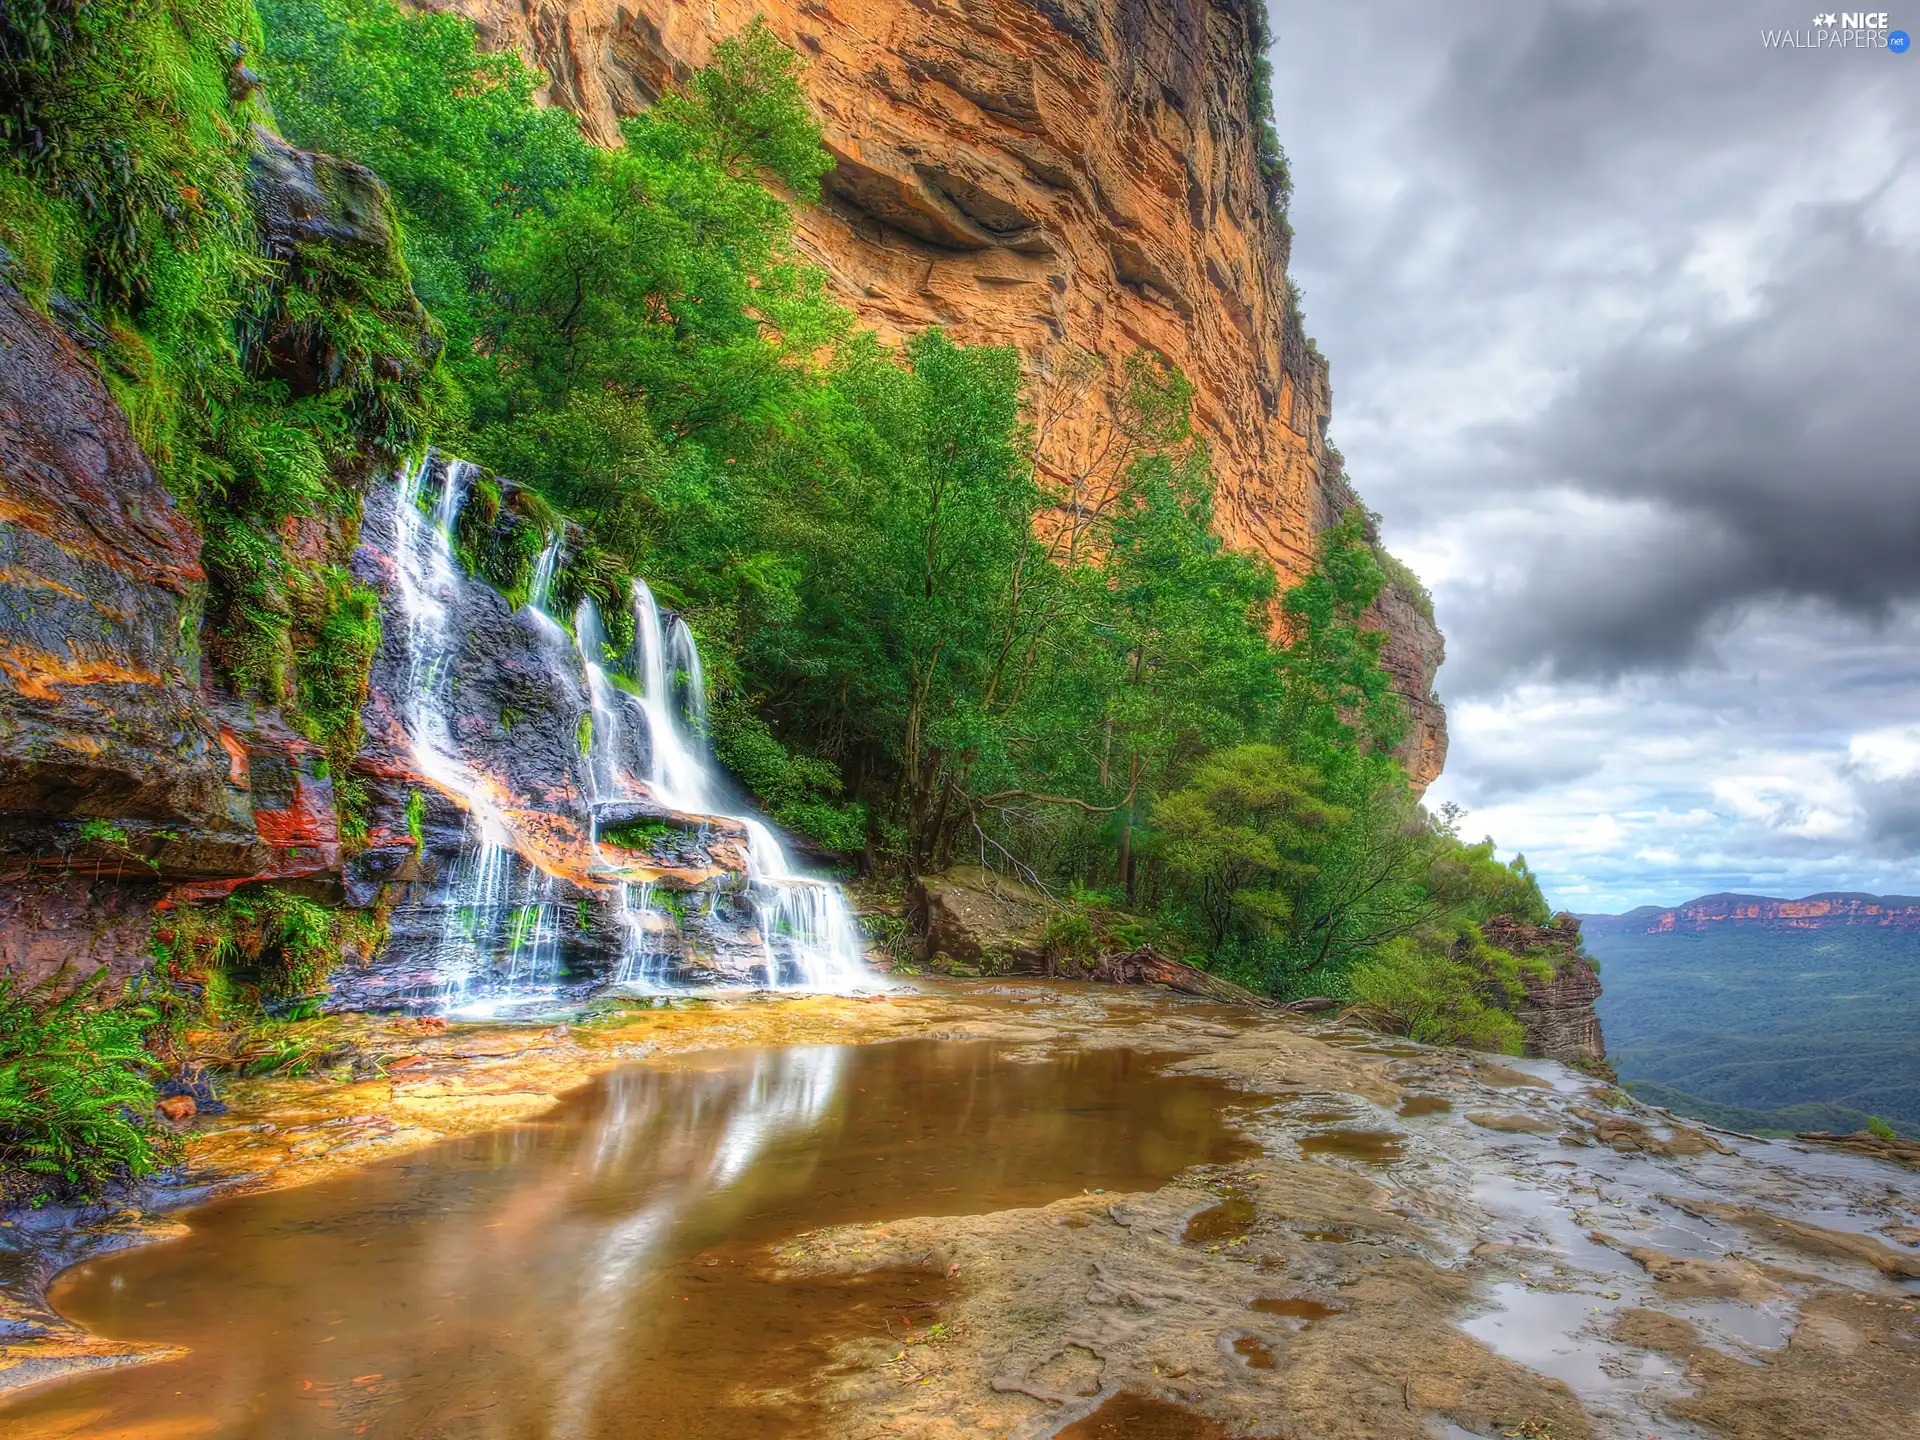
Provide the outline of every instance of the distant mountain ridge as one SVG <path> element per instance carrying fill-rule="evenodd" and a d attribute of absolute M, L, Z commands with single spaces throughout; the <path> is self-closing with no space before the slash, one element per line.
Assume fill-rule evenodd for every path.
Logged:
<path fill-rule="evenodd" d="M 1920 929 L 1920 896 L 1896 895 L 1878 896 L 1862 892 L 1823 892 L 1796 899 L 1729 893 L 1702 896 L 1673 907 L 1643 906 L 1619 915 L 1579 915 L 1585 934 L 1652 934 L 1706 931 L 1710 929 L 1815 930 L 1846 926 L 1865 926 Z"/>

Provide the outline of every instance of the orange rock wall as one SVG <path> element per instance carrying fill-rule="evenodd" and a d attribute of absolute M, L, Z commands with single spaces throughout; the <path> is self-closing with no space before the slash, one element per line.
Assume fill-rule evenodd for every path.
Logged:
<path fill-rule="evenodd" d="M 426 0 L 471 16 L 490 46 L 516 49 L 552 77 L 546 98 L 574 110 L 595 140 L 616 143 L 619 118 L 639 111 L 760 13 L 808 61 L 806 83 L 837 163 L 824 205 L 799 212 L 799 240 L 865 324 L 890 339 L 939 323 L 964 342 L 1015 344 L 1027 358 L 1045 428 L 1042 465 L 1062 485 L 1110 461 L 1111 418 L 1126 356 L 1144 347 L 1177 364 L 1196 386 L 1195 417 L 1213 452 L 1222 536 L 1270 558 L 1285 578 L 1311 564 L 1331 403 L 1326 361 L 1309 345 L 1287 298 L 1288 231 L 1268 213 L 1250 99 L 1250 8 L 1239 0 L 708 0 Z M 1445 750 L 1421 724 L 1407 754 L 1425 782 Z"/>

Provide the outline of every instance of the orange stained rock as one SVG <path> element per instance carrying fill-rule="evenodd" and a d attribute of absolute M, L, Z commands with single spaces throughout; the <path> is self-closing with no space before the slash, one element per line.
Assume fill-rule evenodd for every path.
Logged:
<path fill-rule="evenodd" d="M 73 655 L 61 656 L 32 648 L 16 640 L 0 648 L 0 668 L 13 678 L 18 694 L 31 699 L 56 702 L 62 698 L 56 687 L 102 684 L 159 685 L 162 678 L 150 670 L 128 667 L 107 659 Z"/>
<path fill-rule="evenodd" d="M 245 745 L 232 730 L 223 725 L 218 734 L 219 742 L 229 757 L 229 783 L 238 788 L 247 788 L 249 784 L 249 761 Z"/>

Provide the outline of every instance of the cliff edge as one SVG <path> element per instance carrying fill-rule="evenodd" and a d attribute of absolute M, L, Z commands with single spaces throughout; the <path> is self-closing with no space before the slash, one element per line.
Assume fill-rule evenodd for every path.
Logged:
<path fill-rule="evenodd" d="M 718 0 L 698 7 L 675 0 L 562 0 L 535 7 L 518 0 L 430 0 L 472 18 L 490 47 L 515 49 L 551 77 L 544 98 L 574 111 L 592 139 L 616 144 L 620 118 L 638 112 L 759 15 L 808 62 L 804 80 L 836 163 L 823 204 L 797 214 L 798 239 L 864 324 L 889 340 L 938 324 L 966 343 L 1013 344 L 1026 357 L 1043 426 L 1042 469 L 1062 489 L 1093 483 L 1111 458 L 1126 355 L 1146 347 L 1179 366 L 1195 386 L 1194 417 L 1213 454 L 1222 537 L 1269 558 L 1285 581 L 1311 566 L 1316 532 L 1338 518 L 1349 492 L 1325 443 L 1331 405 L 1327 362 L 1307 339 L 1286 278 L 1291 235 L 1262 154 L 1256 6 L 1227 0 Z M 1413 723 L 1403 754 L 1417 785 L 1432 781 L 1445 759 L 1445 721 L 1431 684 L 1443 652 L 1438 631 L 1396 585 L 1374 610 Z"/>

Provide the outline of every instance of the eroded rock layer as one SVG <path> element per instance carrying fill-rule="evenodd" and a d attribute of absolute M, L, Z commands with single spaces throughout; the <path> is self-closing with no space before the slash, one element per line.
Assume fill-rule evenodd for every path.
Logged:
<path fill-rule="evenodd" d="M 1213 452 L 1223 537 L 1271 559 L 1284 579 L 1310 566 L 1316 529 L 1338 514 L 1325 437 L 1331 405 L 1327 363 L 1307 340 L 1287 288 L 1289 229 L 1271 207 L 1258 164 L 1252 7 L 1235 0 L 723 0 L 697 7 L 674 0 L 429 0 L 472 17 L 491 46 L 516 49 L 552 77 L 546 97 L 578 114 L 595 140 L 617 143 L 619 118 L 635 113 L 760 13 L 808 62 L 805 80 L 836 163 L 823 205 L 800 212 L 799 239 L 864 323 L 890 340 L 937 323 L 965 342 L 1014 344 L 1029 360 L 1047 477 L 1064 489 L 1101 485 L 1114 462 L 1113 425 L 1127 355 L 1146 348 L 1177 364 L 1195 385 L 1195 417 Z M 1388 595 L 1374 617 L 1394 635 L 1389 656 L 1415 720 L 1406 753 L 1417 782 L 1431 781 L 1444 758 L 1444 717 L 1430 690 L 1442 650 L 1431 622 Z"/>

